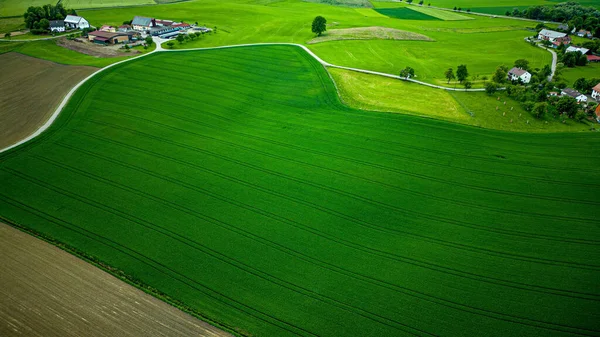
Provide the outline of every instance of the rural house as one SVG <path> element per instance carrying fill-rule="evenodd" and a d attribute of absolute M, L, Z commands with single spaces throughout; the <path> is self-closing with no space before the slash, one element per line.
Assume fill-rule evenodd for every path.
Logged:
<path fill-rule="evenodd" d="M 595 112 L 596 118 L 596 120 L 599 124 L 600 122 L 600 106 L 599 104 L 596 108 Z"/>
<path fill-rule="evenodd" d="M 538 39 L 543 40 L 547 40 L 551 42 L 553 42 L 558 38 L 563 38 L 567 36 L 567 34 L 550 30 L 544 29 L 543 29 L 539 32 L 538 37 Z"/>
<path fill-rule="evenodd" d="M 513 67 L 508 73 L 508 80 L 513 81 L 519 81 L 519 80 L 523 83 L 529 83 L 531 79 L 531 74 L 525 70 L 521 69 L 522 68 Z"/>
<path fill-rule="evenodd" d="M 131 23 L 132 25 L 134 30 L 139 31 L 146 31 L 151 29 L 154 25 L 154 19 L 146 17 L 136 16 L 135 16 Z"/>
<path fill-rule="evenodd" d="M 105 44 L 103 45 L 112 44 L 125 43 L 130 42 L 133 36 L 133 32 L 117 32 L 95 31 L 88 33 L 88 40 L 98 44 Z"/>
<path fill-rule="evenodd" d="M 592 88 L 592 92 L 591 96 L 592 98 L 597 100 L 600 99 L 600 83 L 597 84 L 597 85 Z"/>
<path fill-rule="evenodd" d="M 561 23 L 558 27 L 557 29 L 563 31 L 568 31 L 569 27 L 567 23 Z"/>
<path fill-rule="evenodd" d="M 90 28 L 89 22 L 85 19 L 83 17 L 71 15 L 67 15 L 65 19 L 64 20 L 65 26 L 70 29 L 81 29 Z"/>
<path fill-rule="evenodd" d="M 578 103 L 585 102 L 587 102 L 587 97 L 576 90 L 568 88 L 562 89 L 561 96 L 568 96 L 572 97 L 576 99 Z"/>
<path fill-rule="evenodd" d="M 589 51 L 589 49 L 581 47 L 575 46 L 570 46 L 564 51 L 567 52 L 578 52 L 576 51 L 582 52 L 580 53 L 584 55 L 587 54 Z"/>
<path fill-rule="evenodd" d="M 119 32 L 126 32 L 132 29 L 133 28 L 129 25 L 126 24 L 119 26 L 118 29 Z"/>
<path fill-rule="evenodd" d="M 571 39 L 569 36 L 565 36 L 563 37 L 559 37 L 555 39 L 554 40 L 552 43 L 552 47 L 554 48 L 558 48 L 561 44 L 568 45 L 571 43 Z"/>
<path fill-rule="evenodd" d="M 50 28 L 51 32 L 64 32 L 65 30 L 65 24 L 64 20 L 51 20 L 50 23 Z"/>
<path fill-rule="evenodd" d="M 583 30 L 579 30 L 576 35 L 580 37 L 584 37 L 591 38 L 592 36 L 591 32 L 589 31 Z"/>
<path fill-rule="evenodd" d="M 103 25 L 100 29 L 100 31 L 111 32 L 116 32 L 116 31 L 115 27 L 114 27 L 107 25 Z"/>

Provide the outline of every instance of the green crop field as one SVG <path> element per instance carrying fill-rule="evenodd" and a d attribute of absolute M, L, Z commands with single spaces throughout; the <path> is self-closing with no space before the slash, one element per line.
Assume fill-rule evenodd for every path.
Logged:
<path fill-rule="evenodd" d="M 400 8 L 379 8 L 375 10 L 379 13 L 392 18 L 410 20 L 440 20 L 439 18 L 432 16 L 426 14 L 418 11 L 415 11 L 407 7 L 402 7 Z"/>
<path fill-rule="evenodd" d="M 327 71 L 299 47 L 271 46 L 188 52 L 157 53 L 108 69 L 81 87 L 49 130 L 32 142 L 0 155 L 0 219 L 43 233 L 83 252 L 180 301 L 210 320 L 252 336 L 401 336 L 405 335 L 468 336 L 559 336 L 600 334 L 600 220 L 598 216 L 600 137 L 595 133 L 529 134 L 487 130 L 411 116 L 355 110 L 342 105 Z M 159 77 L 160 85 L 148 86 Z"/>
<path fill-rule="evenodd" d="M 563 2 L 568 2 L 561 0 L 497 0 L 493 1 L 489 0 L 433 0 L 424 3 L 431 3 L 431 6 L 446 8 L 460 7 L 465 10 L 469 7 L 472 11 L 493 14 L 504 15 L 507 10 L 511 11 L 515 8 L 524 9 L 533 6 L 541 5 L 550 6 Z M 588 6 L 592 6 L 600 8 L 600 3 L 596 0 L 578 0 L 577 3 Z"/>

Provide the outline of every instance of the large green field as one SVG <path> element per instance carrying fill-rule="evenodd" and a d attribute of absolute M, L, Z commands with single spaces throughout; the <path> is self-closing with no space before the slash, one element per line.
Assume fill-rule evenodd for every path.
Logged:
<path fill-rule="evenodd" d="M 484 13 L 504 15 L 507 10 L 511 11 L 515 8 L 524 9 L 534 6 L 540 5 L 551 6 L 561 2 L 568 2 L 561 0 L 480 0 L 432 0 L 430 1 L 426 1 L 425 4 L 429 3 L 433 6 L 448 8 L 460 7 L 465 10 L 469 7 L 472 11 Z M 579 0 L 574 2 L 576 2 L 586 6 L 592 6 L 600 8 L 600 3 L 596 0 Z"/>
<path fill-rule="evenodd" d="M 0 215 L 3 220 L 34 230 L 81 251 L 182 302 L 211 320 L 252 336 L 401 336 L 405 335 L 468 336 L 591 336 L 600 334 L 600 220 L 598 214 L 600 138 L 597 133 L 533 134 L 486 130 L 412 116 L 356 110 L 343 106 L 325 69 L 298 47 L 270 46 L 187 52 L 157 53 L 108 69 L 80 88 L 52 127 L 36 140 L 0 156 Z"/>
<path fill-rule="evenodd" d="M 130 6 L 141 5 L 156 4 L 155 0 L 66 0 L 61 2 L 67 8 L 79 9 L 92 8 L 108 8 L 122 6 Z M 22 16 L 29 6 L 42 6 L 50 3 L 54 4 L 57 2 L 45 0 L 0 0 L 0 17 L 18 16 Z"/>

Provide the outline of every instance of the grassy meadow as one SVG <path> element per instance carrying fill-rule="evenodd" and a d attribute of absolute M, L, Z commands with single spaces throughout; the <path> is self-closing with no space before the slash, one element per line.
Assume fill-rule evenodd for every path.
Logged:
<path fill-rule="evenodd" d="M 342 101 L 351 107 L 364 110 L 401 113 L 446 120 L 457 123 L 492 129 L 523 132 L 575 132 L 588 131 L 592 126 L 588 123 L 569 120 L 565 124 L 551 117 L 544 120 L 539 120 L 521 107 L 520 103 L 500 92 L 490 96 L 482 92 L 466 92 L 460 91 L 452 92 L 423 86 L 398 80 L 339 69 L 329 68 L 330 73 L 335 83 Z"/>
<path fill-rule="evenodd" d="M 493 1 L 487 0 L 433 0 L 429 1 L 425 1 L 425 6 L 429 3 L 433 6 L 445 8 L 461 7 L 464 11 L 468 8 L 475 12 L 479 12 L 483 13 L 492 14 L 504 15 L 507 10 L 511 11 L 515 8 L 522 10 L 530 7 L 539 5 L 552 6 L 560 2 L 567 2 L 562 0 L 497 0 Z M 600 8 L 600 3 L 596 0 L 578 0 L 577 2 L 583 5 Z"/>
<path fill-rule="evenodd" d="M 65 0 L 61 3 L 67 8 L 77 9 L 94 8 L 109 8 L 121 6 L 134 6 L 156 4 L 155 0 Z M 42 6 L 50 2 L 47 0 L 0 0 L 0 17 L 20 16 L 20 18 L 29 6 Z"/>
<path fill-rule="evenodd" d="M 242 336 L 399 336 L 410 335 L 559 336 L 596 335 L 600 330 L 600 271 L 598 210 L 600 138 L 596 133 L 560 133 L 532 134 L 487 130 L 408 115 L 355 110 L 341 104 L 326 70 L 298 47 L 272 46 L 189 52 L 157 53 L 111 68 L 81 87 L 50 129 L 34 141 L 0 156 L 0 219 L 37 231 L 82 251 L 181 302 L 210 321 L 235 329 Z M 146 84 L 160 77 L 162 86 L 151 89 Z"/>
<path fill-rule="evenodd" d="M 600 78 L 600 63 L 590 63 L 585 66 L 580 66 L 572 68 L 565 67 L 560 70 L 560 75 L 566 82 L 571 87 L 575 81 L 580 78 L 592 79 L 593 78 Z"/>

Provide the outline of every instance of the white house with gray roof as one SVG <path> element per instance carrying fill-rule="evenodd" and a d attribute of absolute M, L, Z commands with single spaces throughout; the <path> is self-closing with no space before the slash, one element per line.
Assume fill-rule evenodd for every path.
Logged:
<path fill-rule="evenodd" d="M 566 36 L 567 36 L 567 34 L 550 30 L 544 29 L 543 29 L 539 32 L 538 37 L 538 39 L 543 40 L 547 40 L 551 42 L 553 42 L 558 38 L 562 38 Z"/>
<path fill-rule="evenodd" d="M 525 70 L 521 69 L 522 68 L 513 67 L 508 73 L 508 80 L 512 81 L 516 81 L 520 80 L 522 82 L 526 84 L 530 82 L 531 78 L 531 74 Z"/>
<path fill-rule="evenodd" d="M 90 25 L 88 21 L 84 18 L 80 16 L 71 15 L 67 15 L 65 19 L 64 20 L 65 27 L 69 29 L 81 29 L 90 28 Z"/>
<path fill-rule="evenodd" d="M 147 31 L 151 29 L 154 25 L 153 20 L 154 22 L 154 19 L 146 17 L 139 16 L 135 16 L 131 24 L 132 25 L 134 30 L 139 31 Z"/>

